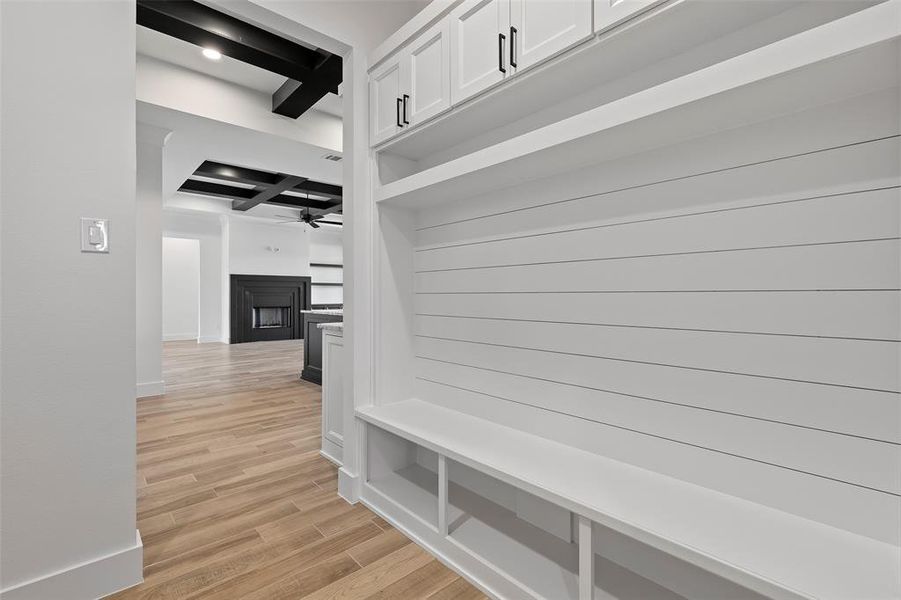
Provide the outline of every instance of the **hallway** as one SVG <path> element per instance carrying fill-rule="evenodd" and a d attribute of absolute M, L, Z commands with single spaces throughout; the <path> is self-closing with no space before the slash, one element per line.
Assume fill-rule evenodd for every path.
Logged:
<path fill-rule="evenodd" d="M 303 349 L 302 342 L 292 341 L 232 345 L 173 342 L 164 343 L 165 396 L 138 400 L 138 497 L 137 514 L 144 545 L 144 583 L 111 598 L 175 600 L 191 598 L 261 600 L 309 598 L 471 600 L 485 597 L 362 505 L 351 506 L 336 495 L 337 469 L 320 455 L 320 387 L 299 380 Z"/>

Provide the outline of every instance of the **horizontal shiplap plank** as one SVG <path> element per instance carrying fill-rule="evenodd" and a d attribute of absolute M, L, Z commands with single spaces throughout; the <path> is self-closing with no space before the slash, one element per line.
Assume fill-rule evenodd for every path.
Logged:
<path fill-rule="evenodd" d="M 818 338 L 763 336 L 729 333 L 635 328 L 418 316 L 415 320 L 415 333 L 421 336 L 477 342 L 513 347 L 522 347 L 561 353 L 595 356 L 618 360 L 643 362 L 764 377 L 770 377 L 879 390 L 899 391 L 899 344 L 895 342 Z"/>
<path fill-rule="evenodd" d="M 897 443 L 901 443 L 901 399 L 898 394 L 811 384 L 793 381 L 736 375 L 729 373 L 702 371 L 652 364 L 629 362 L 532 350 L 426 338 L 416 340 L 416 355 L 425 358 L 544 379 L 607 392 L 723 412 Z"/>
<path fill-rule="evenodd" d="M 688 210 L 692 207 L 751 201 L 768 197 L 810 195 L 815 190 L 825 193 L 860 189 L 868 183 L 886 180 L 897 185 L 901 141 L 897 137 L 899 126 L 897 118 L 897 89 L 887 94 L 879 94 L 837 112 L 835 106 L 813 119 L 797 118 L 762 124 L 597 166 L 559 178 L 534 181 L 421 213 L 417 223 L 417 246 L 439 244 L 602 220 L 621 219 L 664 211 Z M 814 135 L 809 128 L 820 127 Z"/>
<path fill-rule="evenodd" d="M 629 258 L 576 262 L 416 273 L 414 290 L 419 293 L 454 292 L 538 292 L 571 291 L 764 290 L 843 289 L 898 289 L 901 284 L 900 251 L 898 239 L 847 243 Z"/>
<path fill-rule="evenodd" d="M 540 321 L 765 333 L 779 334 L 897 340 L 901 339 L 901 293 L 894 291 L 823 292 L 736 292 L 727 294 L 703 292 L 676 292 L 596 294 L 535 293 L 531 294 L 424 294 L 416 296 L 416 313 L 426 315 Z"/>
<path fill-rule="evenodd" d="M 598 454 L 795 514 L 897 545 L 901 528 L 901 503 L 897 496 L 783 468 L 598 424 L 569 416 L 539 410 L 463 389 L 465 382 L 454 388 L 420 379 L 416 381 L 416 394 L 420 399 Z M 666 510 L 665 499 L 661 499 L 660 510 Z"/>
<path fill-rule="evenodd" d="M 899 177 L 897 165 L 901 156 L 901 140 L 898 136 L 897 103 L 895 99 L 893 123 L 885 123 L 867 137 L 852 133 L 835 137 L 835 146 L 803 142 L 792 152 L 785 143 L 746 155 L 742 150 L 747 134 L 729 136 L 722 145 L 711 144 L 709 140 L 682 147 L 669 148 L 571 174 L 563 178 L 549 178 L 455 203 L 440 211 L 424 211 L 419 218 L 416 245 L 425 246 L 513 234 L 536 229 L 549 229 L 581 224 L 692 210 L 705 207 L 804 197 L 898 184 Z M 796 131 L 797 138 L 806 139 L 809 132 Z"/>
<path fill-rule="evenodd" d="M 711 450 L 771 464 L 895 494 L 901 494 L 901 446 L 893 444 L 716 412 L 555 383 L 545 380 L 419 358 L 416 372 L 421 378 L 451 385 L 462 385 L 468 389 L 547 411 L 551 411 Z"/>
<path fill-rule="evenodd" d="M 898 237 L 901 226 L 901 192 L 897 187 L 821 198 L 699 213 L 619 224 L 606 225 L 517 237 L 418 251 L 416 255 L 416 271 L 425 271 L 516 264 L 638 256 L 744 248 L 752 248 Z"/>

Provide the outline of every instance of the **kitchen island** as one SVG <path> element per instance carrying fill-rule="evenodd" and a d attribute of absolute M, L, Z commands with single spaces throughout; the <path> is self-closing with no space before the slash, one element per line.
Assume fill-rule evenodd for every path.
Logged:
<path fill-rule="evenodd" d="M 302 326 L 304 341 L 304 360 L 303 369 L 300 375 L 302 379 L 321 385 L 322 379 L 323 349 L 322 331 L 317 326 L 322 323 L 334 323 L 343 321 L 343 310 L 339 309 L 300 310 L 302 317 Z"/>

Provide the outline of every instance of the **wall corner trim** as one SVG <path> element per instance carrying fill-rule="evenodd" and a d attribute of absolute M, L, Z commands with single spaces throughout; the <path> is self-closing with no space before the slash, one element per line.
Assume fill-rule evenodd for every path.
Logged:
<path fill-rule="evenodd" d="M 0 590 L 0 600 L 45 600 L 49 598 L 61 598 L 84 599 L 101 598 L 121 590 L 140 584 L 143 580 L 143 546 L 140 532 L 135 530 L 135 544 L 118 551 Z"/>

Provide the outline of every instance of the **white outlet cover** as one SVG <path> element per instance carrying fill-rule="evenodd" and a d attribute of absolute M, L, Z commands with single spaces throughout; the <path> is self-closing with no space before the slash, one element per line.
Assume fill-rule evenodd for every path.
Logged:
<path fill-rule="evenodd" d="M 81 217 L 81 251 L 95 253 L 109 253 L 109 219 Z"/>

